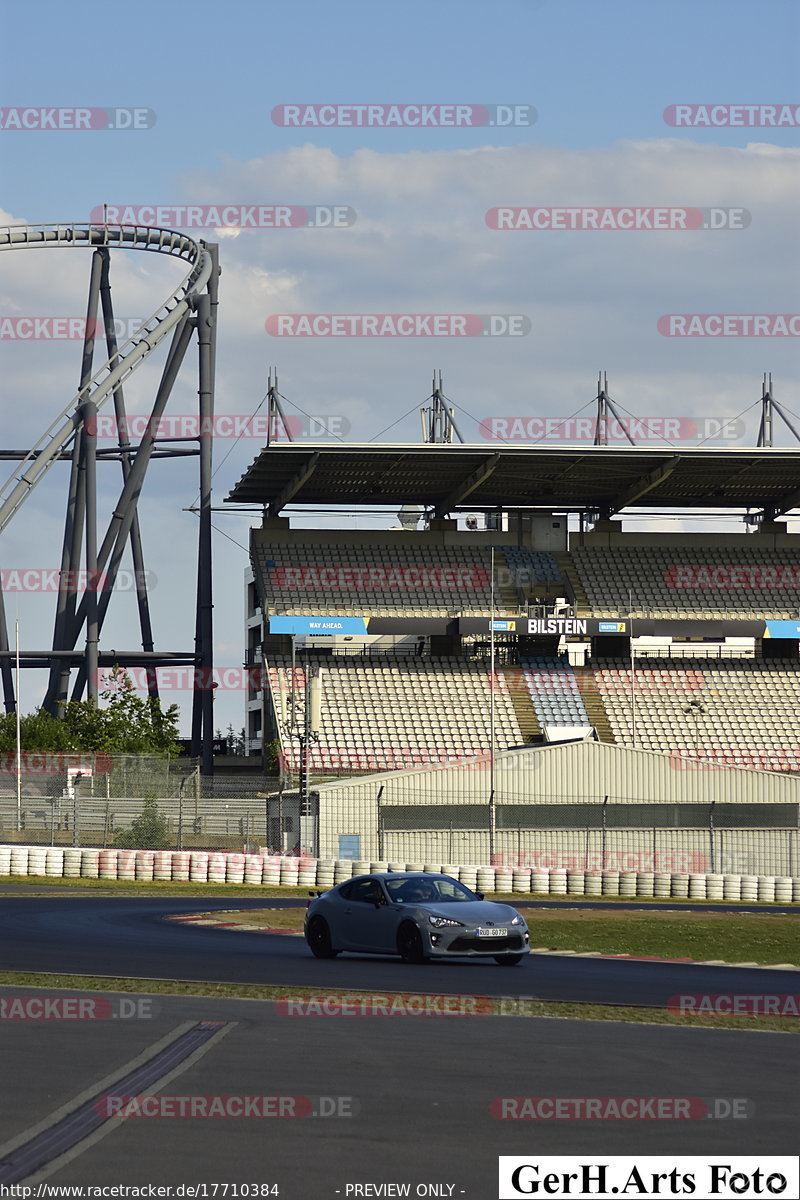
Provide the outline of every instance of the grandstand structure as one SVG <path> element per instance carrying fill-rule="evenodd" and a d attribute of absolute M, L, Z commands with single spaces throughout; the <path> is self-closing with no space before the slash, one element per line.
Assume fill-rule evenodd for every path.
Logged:
<path fill-rule="evenodd" d="M 712 780 L 724 795 L 726 768 L 800 776 L 800 535 L 787 532 L 785 520 L 800 503 L 800 448 L 652 450 L 629 446 L 491 448 L 464 445 L 289 445 L 265 447 L 227 499 L 264 507 L 262 524 L 251 531 L 247 661 L 263 669 L 249 696 L 247 729 L 251 754 L 276 745 L 289 789 L 305 763 L 311 799 L 300 777 L 300 815 L 313 813 L 313 785 L 344 777 L 373 777 L 376 790 L 387 772 L 437 770 L 471 762 L 484 772 L 491 806 L 495 755 L 584 739 L 722 768 Z M 729 524 L 731 515 L 742 519 L 742 533 L 641 533 L 626 530 L 628 519 L 643 513 L 685 515 L 700 510 Z M 386 511 L 386 528 L 335 529 L 294 528 L 307 509 L 343 505 L 350 513 Z M 400 506 L 420 505 L 419 527 L 390 527 Z"/>

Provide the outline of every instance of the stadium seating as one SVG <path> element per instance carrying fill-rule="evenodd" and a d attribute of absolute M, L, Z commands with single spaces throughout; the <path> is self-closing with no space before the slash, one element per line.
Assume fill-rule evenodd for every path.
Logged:
<path fill-rule="evenodd" d="M 630 661 L 596 659 L 595 678 L 617 743 L 684 755 L 724 765 L 783 771 L 800 771 L 800 712 L 797 699 L 800 686 L 800 665 L 755 659 L 647 659 L 644 665 L 637 663 L 632 678 Z"/>
<path fill-rule="evenodd" d="M 591 546 L 575 547 L 570 553 L 593 615 L 600 617 L 629 613 L 641 617 L 678 615 L 716 617 L 768 617 L 778 619 L 795 619 L 800 609 L 800 564 L 796 550 L 788 548 L 771 549 L 755 545 L 737 547 L 715 546 L 628 546 L 620 544 L 612 547 Z"/>
<path fill-rule="evenodd" d="M 486 666 L 457 660 L 401 658 L 389 655 L 369 658 L 334 656 L 319 659 L 322 685 L 321 736 L 311 755 L 312 770 L 319 772 L 350 773 L 396 769 L 464 759 L 488 753 L 490 745 L 490 686 Z M 498 674 L 495 692 L 495 747 L 499 750 L 523 744 L 522 738 L 504 679 Z M 281 724 L 287 723 L 291 702 L 291 663 L 286 657 L 271 661 L 268 672 L 275 710 Z M 288 764 L 296 766 L 297 742 L 283 735 L 282 742 Z M 298 670 L 296 700 L 302 709 L 302 671 Z"/>
<path fill-rule="evenodd" d="M 520 667 L 531 697 L 532 705 L 541 726 L 552 725 L 564 725 L 575 726 L 591 724 L 582 700 L 575 675 L 566 656 L 552 657 L 520 658 Z"/>
<path fill-rule="evenodd" d="M 266 616 L 287 613 L 348 616 L 373 615 L 435 616 L 490 611 L 491 599 L 490 550 L 479 546 L 428 546 L 391 543 L 388 538 L 385 545 L 314 543 L 297 539 L 289 543 L 257 543 L 253 563 Z"/>

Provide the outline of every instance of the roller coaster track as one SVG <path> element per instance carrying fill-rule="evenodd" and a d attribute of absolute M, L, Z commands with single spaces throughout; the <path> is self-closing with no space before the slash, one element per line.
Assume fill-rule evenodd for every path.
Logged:
<path fill-rule="evenodd" d="M 81 423 L 80 407 L 89 400 L 100 407 L 195 306 L 196 298 L 206 287 L 213 269 L 212 257 L 204 245 L 178 232 L 151 227 L 47 224 L 43 225 L 20 225 L 0 228 L 0 251 L 36 247 L 58 247 L 117 248 L 149 251 L 182 259 L 190 264 L 189 272 L 164 303 L 92 376 L 55 419 L 0 488 L 0 533 L 4 529 L 65 448 Z"/>

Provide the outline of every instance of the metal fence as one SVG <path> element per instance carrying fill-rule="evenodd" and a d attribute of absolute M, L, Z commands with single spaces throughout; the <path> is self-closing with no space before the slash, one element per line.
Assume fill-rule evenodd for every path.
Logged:
<path fill-rule="evenodd" d="M 800 806 L 792 804 L 724 805 L 647 804 L 602 797 L 547 804 L 521 804 L 518 797 L 498 795 L 491 804 L 421 804 L 383 803 L 377 788 L 370 799 L 344 804 L 335 796 L 313 791 L 305 804 L 296 792 L 273 791 L 256 798 L 211 798 L 192 793 L 156 799 L 156 814 L 164 848 L 306 853 L 318 858 L 413 862 L 426 866 L 485 864 L 509 868 L 640 871 L 800 876 Z M 14 798 L 0 798 L 0 842 L 64 846 L 113 847 L 142 816 L 146 801 L 142 798 L 99 798 L 75 794 L 48 802 L 25 800 L 19 815 Z"/>

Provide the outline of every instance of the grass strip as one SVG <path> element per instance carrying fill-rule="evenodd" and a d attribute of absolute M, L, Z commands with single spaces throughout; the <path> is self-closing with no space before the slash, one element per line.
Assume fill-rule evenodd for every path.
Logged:
<path fill-rule="evenodd" d="M 745 961 L 767 965 L 800 963 L 800 927 L 794 916 L 737 914 L 709 914 L 654 912 L 579 910 L 526 910 L 532 946 L 548 949 L 700 960 Z M 304 909 L 245 909 L 211 913 L 207 915 L 237 924 L 296 930 L 303 929 Z"/>
<path fill-rule="evenodd" d="M 666 1025 L 675 1027 L 787 1033 L 800 1033 L 800 1020 L 785 1017 L 712 1015 L 680 1016 L 663 1009 L 546 1001 L 531 997 L 498 997 L 496 1014 L 517 1018 L 571 1019 Z M 73 991 L 106 992 L 214 999 L 249 999 L 269 1002 L 284 998 L 317 998 L 323 993 L 308 989 L 259 985 L 140 979 L 50 973 L 0 972 L 0 987 L 45 988 L 51 991 Z M 389 993 L 327 988 L 323 994 L 327 997 L 337 996 L 354 999 L 384 996 Z"/>

